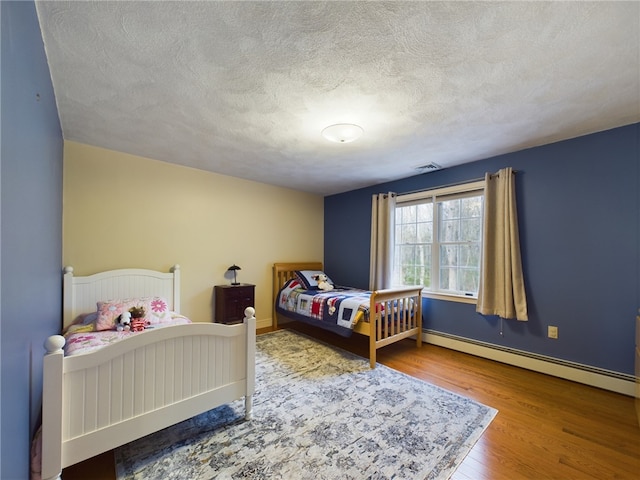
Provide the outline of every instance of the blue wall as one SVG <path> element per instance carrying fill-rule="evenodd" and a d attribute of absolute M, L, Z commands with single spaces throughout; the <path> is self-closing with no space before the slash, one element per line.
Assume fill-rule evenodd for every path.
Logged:
<path fill-rule="evenodd" d="M 0 254 L 1 286 L 0 295 L 1 305 L 0 322 L 1 400 L 0 477 L 4 480 L 23 480 L 28 478 L 30 438 L 39 419 L 41 404 L 43 342 L 47 336 L 58 332 L 61 322 L 62 191 L 63 142 L 48 68 L 34 2 L 2 2 L 1 6 L 1 133 L 2 139 L 0 167 L 1 179 L 1 229 Z"/>
<path fill-rule="evenodd" d="M 640 200 L 640 123 L 570 140 L 521 151 L 381 185 L 325 197 L 325 270 L 338 283 L 368 288 L 371 194 L 390 191 L 400 193 L 477 179 L 508 165 L 517 170 L 516 181 L 521 242 L 530 322 L 504 321 L 504 337 L 500 337 L 500 321 L 494 317 L 484 317 L 475 313 L 475 305 L 425 299 L 425 328 L 628 374 L 634 371 L 635 310 L 640 306 Z M 546 337 L 547 325 L 559 326 L 559 339 L 552 340 Z"/>

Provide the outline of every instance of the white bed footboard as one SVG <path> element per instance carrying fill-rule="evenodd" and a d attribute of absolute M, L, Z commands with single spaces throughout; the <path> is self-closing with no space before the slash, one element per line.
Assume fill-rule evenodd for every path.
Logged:
<path fill-rule="evenodd" d="M 226 403 L 245 397 L 246 419 L 251 418 L 252 398 L 255 387 L 255 311 L 250 307 L 244 312 L 247 316 L 243 324 L 233 325 L 198 323 L 148 330 L 92 353 L 63 357 L 64 337 L 50 336 L 45 345 L 48 351 L 44 359 L 42 479 L 59 478 L 63 468 L 81 461 Z"/>

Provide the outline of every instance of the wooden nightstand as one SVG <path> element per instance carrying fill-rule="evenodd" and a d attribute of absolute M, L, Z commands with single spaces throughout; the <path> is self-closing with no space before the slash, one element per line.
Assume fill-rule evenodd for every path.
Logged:
<path fill-rule="evenodd" d="M 238 323 L 242 322 L 244 318 L 244 311 L 247 306 L 255 307 L 255 285 L 245 283 L 237 285 L 218 285 L 214 287 L 215 317 L 215 322 L 227 324 Z"/>

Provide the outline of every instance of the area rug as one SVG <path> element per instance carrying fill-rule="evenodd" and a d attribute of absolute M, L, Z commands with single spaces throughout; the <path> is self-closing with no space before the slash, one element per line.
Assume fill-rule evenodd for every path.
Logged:
<path fill-rule="evenodd" d="M 254 419 L 245 421 L 242 400 L 218 408 L 118 448 L 115 453 L 118 480 L 282 479 L 286 480 L 381 479 L 448 479 L 498 412 L 494 409 L 381 365 L 372 370 L 368 360 L 288 330 L 282 330 L 257 337 L 256 393 L 254 397 Z"/>

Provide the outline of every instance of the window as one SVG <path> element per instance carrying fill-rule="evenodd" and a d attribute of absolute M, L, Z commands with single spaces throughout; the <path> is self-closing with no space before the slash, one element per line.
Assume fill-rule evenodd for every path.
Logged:
<path fill-rule="evenodd" d="M 483 206 L 483 194 L 484 182 L 475 182 L 469 184 L 398 196 L 395 213 L 395 236 L 393 282 L 393 286 L 424 284 L 427 291 L 447 295 L 477 297 L 480 275 L 482 244 Z"/>

